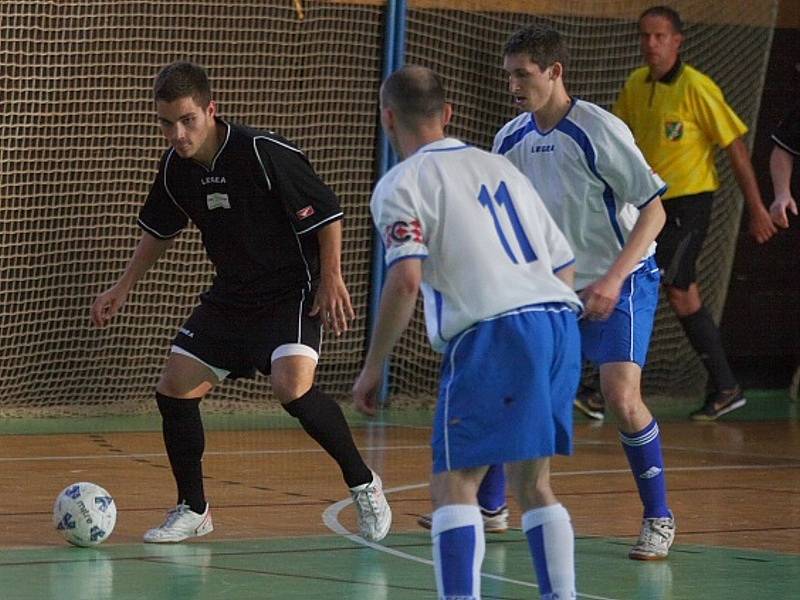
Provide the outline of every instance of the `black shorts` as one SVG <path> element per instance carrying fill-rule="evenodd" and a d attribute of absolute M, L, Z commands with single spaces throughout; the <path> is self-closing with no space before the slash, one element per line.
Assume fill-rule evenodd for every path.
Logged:
<path fill-rule="evenodd" d="M 666 224 L 657 238 L 656 261 L 662 273 L 662 284 L 685 290 L 696 281 L 696 264 L 709 227 L 713 202 L 713 195 L 710 191 L 698 194 L 678 197 L 665 200 L 663 204 L 666 214 Z"/>
<path fill-rule="evenodd" d="M 312 318 L 308 315 L 313 303 L 313 294 L 303 289 L 282 298 L 269 306 L 260 307 L 258 311 L 248 311 L 223 308 L 208 302 L 202 302 L 196 307 L 173 339 L 173 345 L 196 357 L 209 366 L 230 372 L 229 378 L 253 378 L 257 370 L 266 375 L 270 374 L 272 360 L 281 356 L 304 355 L 317 359 L 321 342 L 321 320 L 318 315 Z"/>

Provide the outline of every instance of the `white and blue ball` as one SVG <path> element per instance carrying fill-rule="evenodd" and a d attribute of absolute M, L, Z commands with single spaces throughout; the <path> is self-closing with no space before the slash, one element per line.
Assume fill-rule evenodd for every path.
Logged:
<path fill-rule="evenodd" d="M 74 545 L 85 547 L 98 545 L 107 539 L 111 534 L 115 525 L 117 509 L 113 498 L 105 489 L 96 484 L 88 482 L 77 482 L 68 486 L 58 495 L 53 508 L 53 525 L 63 536 L 67 541 Z"/>

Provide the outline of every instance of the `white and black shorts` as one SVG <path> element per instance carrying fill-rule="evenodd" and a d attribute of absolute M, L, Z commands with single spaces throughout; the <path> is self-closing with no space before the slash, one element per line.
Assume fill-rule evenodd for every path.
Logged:
<path fill-rule="evenodd" d="M 260 307 L 256 310 L 227 309 L 205 301 L 196 306 L 173 340 L 173 352 L 188 354 L 210 367 L 221 378 L 253 378 L 257 371 L 269 376 L 271 370 L 271 363 L 278 358 L 295 355 L 303 355 L 318 360 L 321 342 L 321 320 L 319 315 L 312 317 L 308 315 L 313 303 L 313 295 L 305 290 L 300 290 L 269 305 Z"/>

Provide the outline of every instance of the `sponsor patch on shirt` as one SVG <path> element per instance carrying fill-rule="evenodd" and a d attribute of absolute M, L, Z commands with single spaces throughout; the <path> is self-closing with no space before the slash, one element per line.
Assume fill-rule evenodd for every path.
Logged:
<path fill-rule="evenodd" d="M 385 227 L 384 235 L 386 248 L 390 248 L 394 246 L 398 246 L 411 241 L 418 243 L 422 243 L 422 233 L 420 221 L 415 219 L 409 222 L 405 221 L 397 221 L 392 224 Z"/>
<path fill-rule="evenodd" d="M 216 192 L 207 195 L 207 206 L 209 210 L 213 210 L 219 208 L 231 209 L 231 206 L 229 200 L 228 195 L 223 193 Z"/>
<path fill-rule="evenodd" d="M 682 138 L 683 134 L 683 122 L 667 122 L 665 125 L 665 133 L 668 140 L 672 141 L 676 141 Z"/>
<path fill-rule="evenodd" d="M 296 211 L 296 216 L 298 220 L 302 220 L 315 214 L 314 208 L 310 205 Z"/>

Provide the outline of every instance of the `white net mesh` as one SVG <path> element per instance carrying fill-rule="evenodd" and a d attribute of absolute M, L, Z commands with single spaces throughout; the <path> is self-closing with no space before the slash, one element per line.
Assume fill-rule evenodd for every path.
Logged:
<path fill-rule="evenodd" d="M 98 0 L 0 2 L 0 97 L 3 103 L 0 141 L 0 414 L 79 414 L 150 411 L 152 390 L 173 334 L 209 280 L 210 270 L 195 232 L 187 233 L 137 288 L 113 326 L 100 332 L 89 327 L 88 306 L 121 272 L 140 234 L 134 219 L 149 186 L 164 144 L 156 127 L 150 96 L 153 75 L 165 64 L 178 59 L 193 60 L 208 67 L 223 116 L 257 127 L 274 129 L 299 144 L 341 198 L 346 212 L 344 254 L 345 275 L 358 316 L 352 331 L 341 339 L 325 340 L 319 382 L 335 395 L 346 395 L 358 370 L 362 354 L 369 287 L 371 225 L 367 205 L 375 170 L 376 102 L 381 67 L 384 1 L 337 2 L 277 0 L 105 2 Z M 432 66 L 443 75 L 457 112 L 452 134 L 487 148 L 496 129 L 512 115 L 499 67 L 502 42 L 520 25 L 542 19 L 565 34 L 574 55 L 567 79 L 573 93 L 608 107 L 629 71 L 639 64 L 635 20 L 645 3 L 613 1 L 430 0 L 411 3 L 407 24 L 408 60 Z M 750 126 L 755 122 L 775 11 L 774 0 L 735 3 L 693 0 L 677 4 L 687 21 L 685 59 L 716 79 L 739 114 Z M 724 301 L 741 204 L 727 165 L 722 165 L 723 186 L 717 196 L 713 226 L 699 268 L 707 304 L 718 315 Z M 678 390 L 700 388 L 705 376 L 672 315 L 660 310 L 647 375 L 648 385 Z M 439 360 L 428 348 L 419 314 L 393 360 L 392 394 L 425 401 L 434 394 Z M 263 380 L 228 383 L 213 392 L 210 407 L 248 409 L 264 405 L 269 386 Z"/>
<path fill-rule="evenodd" d="M 325 339 L 320 382 L 334 391 L 350 388 L 361 358 L 369 281 L 371 233 L 367 202 L 374 177 L 375 106 L 380 77 L 382 10 L 381 6 L 337 5 L 325 2 L 304 3 L 302 21 L 292 1 L 110 2 L 81 0 L 70 2 L 28 1 L 0 3 L 0 94 L 3 104 L 0 146 L 3 164 L 0 211 L 0 353 L 0 413 L 51 413 L 133 412 L 152 408 L 152 390 L 172 337 L 212 275 L 195 230 L 189 231 L 138 286 L 111 328 L 99 332 L 89 327 L 88 310 L 93 298 L 121 273 L 140 233 L 135 221 L 165 144 L 156 125 L 151 97 L 152 79 L 162 66 L 176 59 L 190 59 L 208 68 L 222 115 L 255 127 L 274 129 L 303 147 L 321 175 L 339 195 L 346 210 L 344 256 L 346 281 L 360 314 L 351 333 L 343 340 Z M 226 384 L 213 393 L 212 404 L 263 403 L 269 387 L 264 380 Z"/>
<path fill-rule="evenodd" d="M 596 1 L 534 2 L 512 1 L 465 2 L 432 0 L 409 12 L 407 61 L 430 66 L 442 75 L 455 111 L 450 133 L 480 147 L 490 147 L 495 131 L 516 113 L 511 106 L 502 68 L 502 46 L 510 34 L 526 24 L 543 23 L 555 27 L 565 36 L 572 57 L 565 78 L 571 93 L 609 109 L 629 73 L 641 64 L 637 28 L 638 17 L 652 2 Z M 674 4 L 686 23 L 683 59 L 710 75 L 724 91 L 728 101 L 749 127 L 755 126 L 776 11 L 776 1 L 738 2 L 734 12 L 730 2 L 691 0 Z M 716 196 L 712 225 L 698 266 L 701 289 L 708 307 L 716 317 L 721 314 L 730 273 L 741 212 L 742 200 L 726 159 L 718 161 L 722 185 Z M 645 374 L 645 387 L 651 391 L 672 394 L 701 392 L 707 375 L 666 302 L 662 297 Z M 414 396 L 435 394 L 439 360 L 426 346 L 423 320 L 418 310 L 413 333 L 405 338 L 403 350 L 393 359 L 391 393 Z M 480 6 L 483 12 L 459 10 L 459 5 Z"/>

